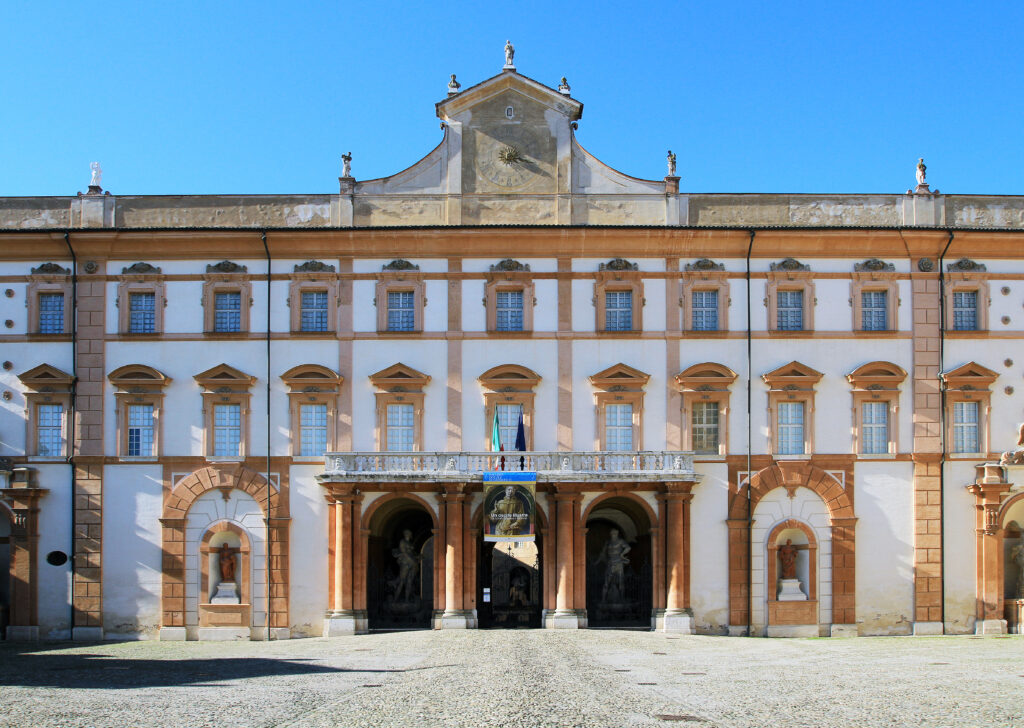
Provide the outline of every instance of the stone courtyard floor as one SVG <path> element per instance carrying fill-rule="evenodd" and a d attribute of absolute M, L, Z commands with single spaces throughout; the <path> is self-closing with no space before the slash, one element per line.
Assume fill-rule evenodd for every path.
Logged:
<path fill-rule="evenodd" d="M 670 635 L 627 631 L 543 631 L 389 632 L 345 638 L 253 643 L 198 643 L 0 644 L 0 726 L 119 728 L 154 726 L 236 728 L 260 727 L 393 726 L 662 726 L 676 723 L 705 726 L 1024 726 L 1024 638 L 926 637 L 782 640 Z"/>

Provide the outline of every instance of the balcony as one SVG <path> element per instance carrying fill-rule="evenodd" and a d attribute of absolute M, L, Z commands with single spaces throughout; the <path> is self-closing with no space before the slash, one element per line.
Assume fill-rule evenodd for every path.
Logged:
<path fill-rule="evenodd" d="M 329 453 L 325 454 L 325 471 L 316 477 L 319 482 L 421 482 L 426 481 L 459 482 L 481 481 L 483 471 L 535 471 L 539 482 L 600 481 L 696 481 L 700 478 L 693 472 L 693 453 L 678 451 L 530 451 L 526 452 L 351 452 Z"/>

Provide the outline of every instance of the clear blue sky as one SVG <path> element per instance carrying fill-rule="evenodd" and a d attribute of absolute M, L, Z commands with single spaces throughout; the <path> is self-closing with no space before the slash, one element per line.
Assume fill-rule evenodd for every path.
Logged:
<path fill-rule="evenodd" d="M 0 196 L 74 194 L 88 185 L 90 160 L 102 161 L 105 187 L 116 194 L 336 192 L 341 152 L 353 152 L 353 175 L 362 180 L 396 173 L 426 154 L 442 137 L 432 105 L 444 98 L 449 74 L 456 73 L 464 89 L 501 71 L 505 38 L 514 41 L 518 71 L 554 87 L 565 74 L 585 108 L 576 138 L 599 159 L 633 176 L 663 177 L 666 149 L 676 151 L 684 192 L 901 192 L 912 186 L 916 158 L 925 157 L 932 186 L 948 193 L 1024 194 L 1024 49 L 1024 9 L 1019 2 L 719 2 L 569 3 L 503 2 L 179 2 L 6 2 L 0 10 L 0 157 Z"/>

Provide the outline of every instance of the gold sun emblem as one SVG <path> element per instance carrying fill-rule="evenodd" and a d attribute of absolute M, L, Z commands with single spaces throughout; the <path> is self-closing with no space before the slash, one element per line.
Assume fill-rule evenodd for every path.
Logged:
<path fill-rule="evenodd" d="M 509 166 L 524 159 L 517 147 L 513 145 L 506 145 L 501 148 L 498 153 L 498 157 L 500 161 Z"/>

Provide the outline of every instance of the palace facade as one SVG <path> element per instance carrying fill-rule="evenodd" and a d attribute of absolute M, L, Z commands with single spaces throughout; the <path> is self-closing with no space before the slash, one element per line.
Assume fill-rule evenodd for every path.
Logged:
<path fill-rule="evenodd" d="M 336 195 L 134 196 L 104 193 L 99 182 L 75 197 L 0 198 L 0 456 L 0 616 L 7 638 L 276 639 L 412 627 L 639 627 L 710 634 L 846 636 L 1014 631 L 1024 607 L 1024 452 L 1016 450 L 1024 406 L 1024 198 L 940 194 L 920 178 L 907 193 L 860 195 L 692 194 L 681 192 L 672 157 L 664 180 L 634 179 L 601 163 L 576 141 L 583 107 L 565 82 L 553 89 L 522 75 L 509 63 L 500 74 L 463 91 L 454 81 L 436 109 L 444 133 L 436 149 L 391 177 L 357 182 L 347 164 Z M 497 545 L 483 540 L 482 475 L 500 470 L 536 473 L 536 539 Z M 514 451 L 520 417 L 527 448 Z"/>

